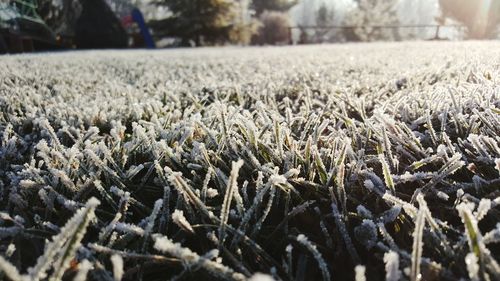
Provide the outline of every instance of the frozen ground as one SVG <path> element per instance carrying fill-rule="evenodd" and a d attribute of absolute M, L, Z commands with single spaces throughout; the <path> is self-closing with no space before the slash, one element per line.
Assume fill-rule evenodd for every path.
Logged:
<path fill-rule="evenodd" d="M 500 280 L 500 174 L 500 42 L 419 42 L 264 48 L 237 48 L 149 51 L 97 51 L 0 57 L 0 278 L 37 280 L 51 278 L 103 280 L 150 280 L 211 278 L 241 280 L 262 272 L 277 280 L 365 280 L 435 280 Z"/>

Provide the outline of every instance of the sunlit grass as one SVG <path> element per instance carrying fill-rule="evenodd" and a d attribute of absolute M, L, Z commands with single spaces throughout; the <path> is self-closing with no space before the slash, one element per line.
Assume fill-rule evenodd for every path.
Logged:
<path fill-rule="evenodd" d="M 277 280 L 384 280 L 499 279 L 498 250 L 499 237 L 500 135 L 499 43 L 420 43 L 264 48 L 234 48 L 160 51 L 88 52 L 0 57 L 0 277 L 15 280 L 73 279 L 82 280 L 248 279 L 265 281 L 263 273 Z"/>

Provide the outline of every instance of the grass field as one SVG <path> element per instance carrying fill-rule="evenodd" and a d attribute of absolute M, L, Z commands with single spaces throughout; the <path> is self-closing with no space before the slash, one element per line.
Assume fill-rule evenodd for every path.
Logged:
<path fill-rule="evenodd" d="M 295 47 L 186 49 L 155 51 L 97 51 L 0 57 L 0 280 L 11 280 L 205 280 L 210 279 L 255 280 L 500 280 L 500 42 L 416 42 L 332 45 Z"/>

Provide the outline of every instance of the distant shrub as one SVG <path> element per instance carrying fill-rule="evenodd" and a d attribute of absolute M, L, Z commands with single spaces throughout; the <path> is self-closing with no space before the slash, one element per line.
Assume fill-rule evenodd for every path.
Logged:
<path fill-rule="evenodd" d="M 290 21 L 289 17 L 286 13 L 271 11 L 265 11 L 260 17 L 261 27 L 259 28 L 259 32 L 256 38 L 255 43 L 260 44 L 269 44 L 273 45 L 284 44 L 289 40 L 289 31 Z"/>
<path fill-rule="evenodd" d="M 229 33 L 229 38 L 231 43 L 241 45 L 247 45 L 251 43 L 252 39 L 259 31 L 261 25 L 259 21 L 254 19 L 251 22 L 247 23 L 240 24 L 234 25 Z"/>
<path fill-rule="evenodd" d="M 393 0 L 362 0 L 357 2 L 357 5 L 347 13 L 343 21 L 343 24 L 352 28 L 345 28 L 343 31 L 344 38 L 348 41 L 362 41 L 366 42 L 375 41 L 396 41 L 401 40 L 397 28 L 382 28 L 379 26 L 394 26 L 399 25 L 399 20 L 397 14 L 397 1 Z"/>

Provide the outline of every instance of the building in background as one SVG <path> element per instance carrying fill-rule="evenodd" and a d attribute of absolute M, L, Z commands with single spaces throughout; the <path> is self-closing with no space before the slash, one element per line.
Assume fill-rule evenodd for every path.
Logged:
<path fill-rule="evenodd" d="M 36 11 L 37 3 L 35 0 L 16 0 L 14 1 L 4 2 L 0 3 L 0 53 L 16 53 L 33 51 L 35 42 L 53 43 L 57 40 L 53 32 L 46 24 Z"/>

